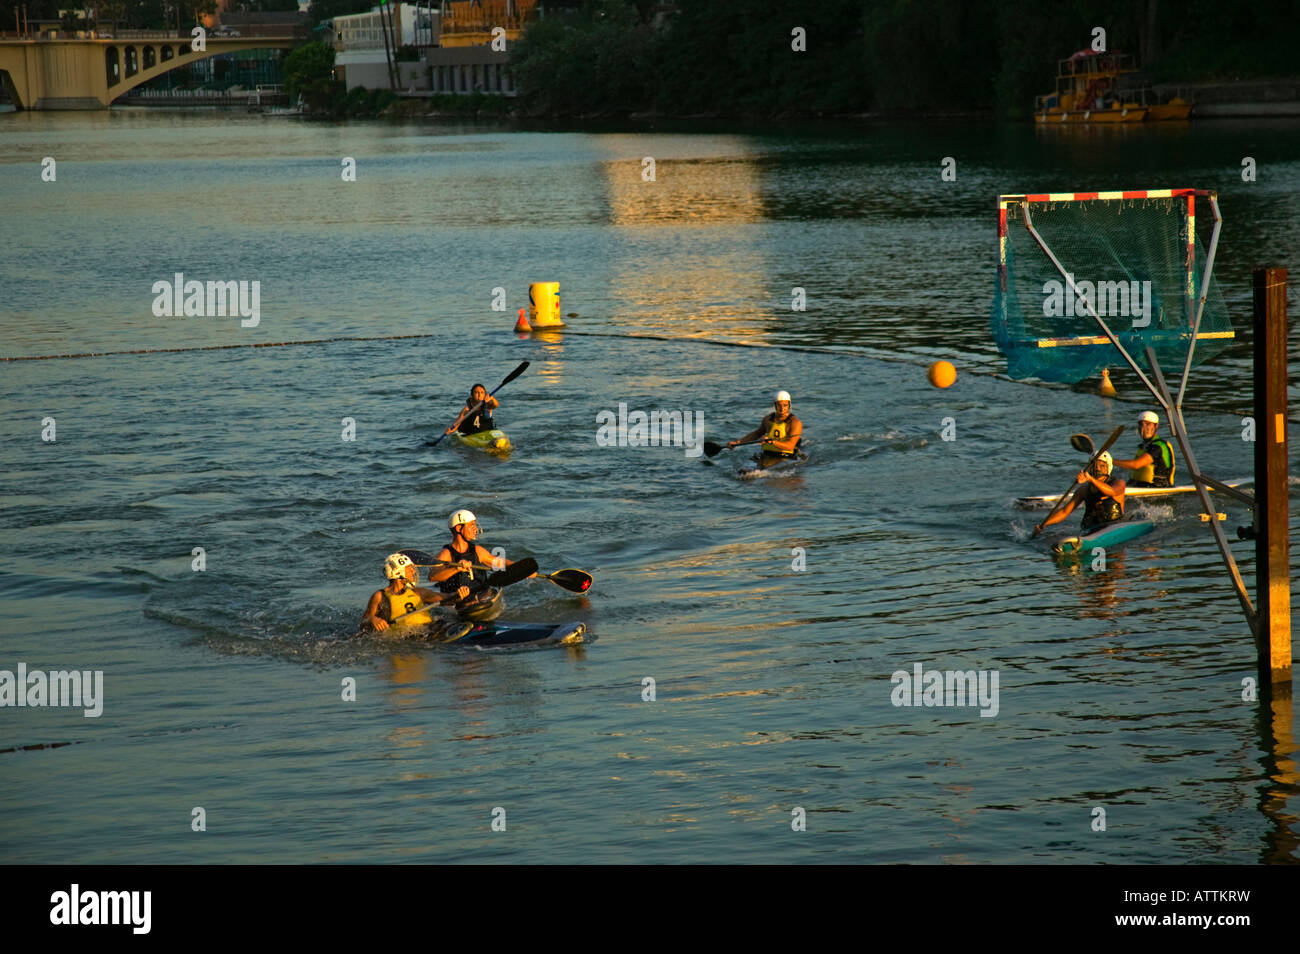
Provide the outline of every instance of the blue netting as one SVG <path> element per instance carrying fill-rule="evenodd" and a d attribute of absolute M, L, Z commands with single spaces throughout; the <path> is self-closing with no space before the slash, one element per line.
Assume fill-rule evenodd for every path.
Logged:
<path fill-rule="evenodd" d="M 1152 346 L 1165 373 L 1182 373 L 1204 272 L 1205 252 L 1198 234 L 1212 225 L 1207 203 L 1199 202 L 1198 231 L 1192 277 L 1195 294 L 1189 298 L 1186 253 L 1185 200 L 1180 198 L 1040 203 L 1030 203 L 1030 218 L 1037 232 L 1094 308 L 1141 367 L 1147 368 L 1143 349 Z M 1104 368 L 1125 364 L 1112 343 L 1078 343 L 1070 339 L 1103 337 L 1102 330 L 1081 299 L 1074 299 L 1065 279 L 1025 227 L 1022 202 L 1009 205 L 1005 276 L 999 269 L 992 309 L 992 332 L 999 349 L 1007 356 L 1009 376 L 1072 383 L 1097 375 Z M 1200 334 L 1232 332 L 1226 305 L 1212 277 L 1200 328 Z M 1224 349 L 1231 338 L 1202 338 L 1197 342 L 1194 363 L 1199 363 Z"/>

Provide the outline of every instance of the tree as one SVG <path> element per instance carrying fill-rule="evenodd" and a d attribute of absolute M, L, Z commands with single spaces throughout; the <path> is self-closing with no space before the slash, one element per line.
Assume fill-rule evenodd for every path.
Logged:
<path fill-rule="evenodd" d="M 322 111 L 329 108 L 335 94 L 335 83 L 332 76 L 335 56 L 333 48 L 322 42 L 317 41 L 297 48 L 285 58 L 282 72 L 285 88 L 291 101 L 301 95 L 312 111 Z"/>

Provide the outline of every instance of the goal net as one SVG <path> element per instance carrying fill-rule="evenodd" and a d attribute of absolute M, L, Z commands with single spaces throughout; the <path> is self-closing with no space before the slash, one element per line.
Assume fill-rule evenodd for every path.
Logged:
<path fill-rule="evenodd" d="M 1074 383 L 1126 362 L 1116 343 L 1136 362 L 1146 367 L 1145 348 L 1152 347 L 1162 368 L 1182 367 L 1201 362 L 1226 347 L 1233 335 L 1224 300 L 1211 274 L 1220 221 L 1215 193 L 1190 188 L 1112 192 L 999 195 L 999 268 L 992 310 L 992 334 L 1007 359 L 1010 377 Z M 1208 258 L 1197 233 L 1198 205 L 1212 225 Z"/>

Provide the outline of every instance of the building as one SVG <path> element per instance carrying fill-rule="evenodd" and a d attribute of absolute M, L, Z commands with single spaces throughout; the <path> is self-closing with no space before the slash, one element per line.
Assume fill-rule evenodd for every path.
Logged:
<path fill-rule="evenodd" d="M 398 90 L 461 94 L 479 93 L 512 96 L 517 92 L 509 71 L 510 49 L 533 20 L 580 6 L 583 0 L 442 0 L 438 2 L 393 5 L 391 35 L 397 36 Z M 334 44 L 336 51 L 336 75 L 349 87 L 386 88 L 390 85 L 381 11 L 385 7 L 375 7 L 371 12 L 334 18 Z"/>
<path fill-rule="evenodd" d="M 432 4 L 392 4 L 391 13 L 384 7 L 376 7 L 371 12 L 334 17 L 335 76 L 348 87 L 390 88 L 389 56 L 393 56 L 398 76 L 398 88 L 402 90 L 426 90 L 430 89 L 427 53 L 438 41 L 439 13 Z M 389 23 L 387 43 L 385 39 L 385 19 Z"/>

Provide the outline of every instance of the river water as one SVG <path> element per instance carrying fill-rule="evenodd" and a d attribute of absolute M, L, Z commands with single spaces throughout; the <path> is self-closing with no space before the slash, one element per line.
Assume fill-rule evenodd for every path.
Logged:
<path fill-rule="evenodd" d="M 1245 863 L 1299 859 L 1291 709 L 1241 701 L 1256 666 L 1249 631 L 1193 501 L 1129 506 L 1157 520 L 1156 532 L 1109 554 L 1105 568 L 1056 560 L 1012 498 L 1067 488 L 1080 461 L 1066 437 L 1132 425 L 1144 404 L 1132 374 L 1114 373 L 1122 397 L 1007 380 L 988 331 L 998 192 L 1195 185 L 1220 190 L 1225 221 L 1217 268 L 1240 340 L 1194 375 L 1186 414 L 1202 468 L 1225 479 L 1250 475 L 1250 268 L 1294 263 L 1300 250 L 1300 123 L 1225 121 L 1129 130 L 1056 130 L 943 123 L 788 130 L 540 131 L 458 124 L 314 124 L 227 113 L 120 110 L 97 114 L 11 114 L 0 119 L 0 322 L 3 357 L 143 351 L 1 363 L 0 670 L 103 670 L 102 715 L 31 706 L 0 711 L 0 852 L 9 862 L 901 862 Z M 585 598 L 538 580 L 509 588 L 506 619 L 586 622 L 596 641 L 580 647 L 488 652 L 348 639 L 392 549 L 438 546 L 456 507 L 478 513 L 487 545 L 596 576 Z M 684 447 L 604 447 L 596 441 L 601 411 L 668 409 L 702 415 L 705 439 L 724 441 L 755 428 L 776 388 L 791 390 L 811 457 L 794 475 L 737 480 L 743 448 L 708 461 Z M 506 460 L 431 439 L 452 419 L 469 384 L 495 385 L 522 360 L 531 367 L 497 395 L 516 451 Z M 260 282 L 259 318 L 155 316 L 153 284 L 184 278 Z M 997 675 L 995 706 L 898 706 L 891 674 L 917 667 Z M 531 281 L 559 281 L 567 333 L 520 339 L 510 329 Z M 958 366 L 953 388 L 932 389 L 924 369 L 937 356 Z M 1233 548 L 1253 587 L 1252 545 Z M 1229 535 L 1249 512 L 1226 501 Z M 1258 161 L 1258 181 L 1241 181 L 1246 156 Z M 956 159 L 956 181 L 940 178 L 943 157 Z"/>

